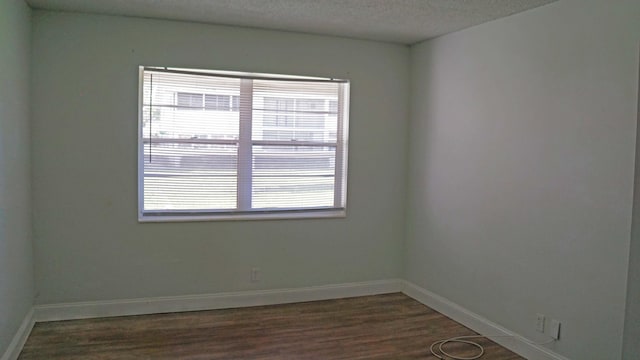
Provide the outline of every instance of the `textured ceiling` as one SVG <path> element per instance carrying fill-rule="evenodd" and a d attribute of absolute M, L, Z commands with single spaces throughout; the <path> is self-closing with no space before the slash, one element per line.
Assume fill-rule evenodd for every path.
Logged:
<path fill-rule="evenodd" d="M 556 0 L 25 0 L 34 8 L 179 20 L 290 31 L 330 35 L 411 44 L 546 4 Z"/>

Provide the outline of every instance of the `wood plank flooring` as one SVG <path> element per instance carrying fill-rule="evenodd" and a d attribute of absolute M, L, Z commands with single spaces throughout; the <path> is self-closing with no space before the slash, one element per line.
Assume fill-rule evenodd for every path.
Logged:
<path fill-rule="evenodd" d="M 437 340 L 454 336 L 475 334 L 468 329 L 401 293 L 292 304 L 233 309 L 51 322 L 36 324 L 18 360 L 46 359 L 50 360 L 137 359 L 248 359 L 252 360 L 311 359 L 436 359 L 429 352 L 429 345 Z M 479 339 L 486 352 L 482 359 L 509 360 L 524 359 L 486 339 Z M 451 344 L 447 349 L 457 354 L 469 356 L 474 350 Z"/>

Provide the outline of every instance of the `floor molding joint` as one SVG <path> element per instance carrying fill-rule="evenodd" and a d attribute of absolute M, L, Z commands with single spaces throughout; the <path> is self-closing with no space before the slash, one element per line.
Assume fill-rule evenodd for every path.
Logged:
<path fill-rule="evenodd" d="M 5 352 L 0 358 L 0 360 L 17 360 L 32 330 L 35 323 L 34 309 L 32 307 L 26 315 L 17 331 Z"/>

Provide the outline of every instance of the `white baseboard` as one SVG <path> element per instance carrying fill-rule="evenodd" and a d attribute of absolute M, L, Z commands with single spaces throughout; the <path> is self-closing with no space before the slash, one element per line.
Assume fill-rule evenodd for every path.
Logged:
<path fill-rule="evenodd" d="M 402 288 L 402 280 L 396 279 L 329 285 L 299 288 L 235 292 L 198 295 L 144 298 L 103 301 L 54 304 L 34 306 L 35 320 L 39 322 L 104 317 L 205 310 L 246 307 L 312 301 L 400 292 Z"/>
<path fill-rule="evenodd" d="M 492 338 L 493 341 L 527 359 L 532 360 L 570 360 L 540 345 L 536 345 L 532 344 L 524 337 L 500 326 L 454 303 L 447 299 L 433 293 L 407 281 L 402 281 L 403 285 L 402 292 L 425 305 L 435 310 L 482 335 L 490 335 L 509 336 Z"/>
<path fill-rule="evenodd" d="M 18 357 L 35 323 L 34 318 L 34 311 L 32 308 L 27 314 L 24 319 L 21 325 L 4 353 L 0 358 L 0 360 L 16 360 Z"/>

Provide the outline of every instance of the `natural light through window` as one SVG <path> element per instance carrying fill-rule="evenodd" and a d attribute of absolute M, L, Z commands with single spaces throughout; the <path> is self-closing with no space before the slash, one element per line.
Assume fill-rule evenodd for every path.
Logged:
<path fill-rule="evenodd" d="M 321 217 L 345 216 L 346 196 L 349 85 L 347 80 L 297 76 L 151 67 L 140 67 L 139 154 L 139 221 L 165 221 L 227 219 Z"/>

